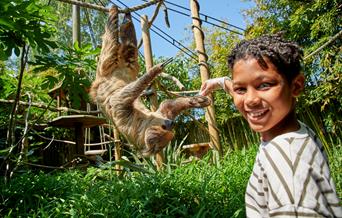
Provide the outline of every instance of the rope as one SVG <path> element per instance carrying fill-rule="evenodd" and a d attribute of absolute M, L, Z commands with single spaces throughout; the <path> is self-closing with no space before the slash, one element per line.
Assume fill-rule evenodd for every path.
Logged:
<path fill-rule="evenodd" d="M 98 5 L 88 3 L 84 2 L 80 2 L 75 0 L 58 0 L 58 1 L 70 4 L 76 5 L 87 8 L 93 9 L 104 12 L 108 13 L 109 11 L 109 9 Z"/>
<path fill-rule="evenodd" d="M 202 13 L 199 13 L 199 15 L 204 16 L 205 20 L 204 20 L 206 23 L 208 18 L 221 23 L 225 24 L 225 25 L 233 27 L 242 31 L 246 31 L 242 28 L 237 26 L 218 19 Z M 166 0 L 164 0 L 164 2 L 172 5 L 187 11 L 191 11 L 190 9 L 185 7 L 171 2 Z M 187 16 L 189 16 L 189 15 L 183 12 L 177 11 L 179 10 L 172 9 L 168 7 L 166 8 L 170 10 L 171 10 L 177 13 Z M 145 2 L 147 2 L 147 0 L 142 0 Z"/>
<path fill-rule="evenodd" d="M 189 49 L 181 43 L 172 37 L 156 26 L 152 23 L 151 26 L 150 31 L 155 33 L 157 35 L 164 39 L 166 41 L 173 45 L 173 46 L 177 48 L 194 60 L 197 61 L 196 57 L 196 53 L 195 53 Z M 132 14 L 132 18 L 138 22 L 140 22 L 140 20 L 134 16 Z M 117 0 L 118 2 L 126 7 L 127 5 L 122 2 L 123 1 Z M 139 49 L 142 44 L 142 42 L 141 39 L 138 45 L 138 47 Z M 134 12 L 137 16 L 141 17 L 140 13 Z M 161 34 L 167 35 L 166 36 L 171 39 L 168 39 Z M 159 32 L 158 32 L 152 28 L 156 28 Z M 176 42 L 177 44 L 177 45 L 175 44 Z M 113 3 L 112 0 L 111 2 Z M 160 32 L 162 33 L 159 33 Z M 190 53 L 192 54 L 189 54 Z"/>
<path fill-rule="evenodd" d="M 153 0 L 149 2 L 147 2 L 145 3 L 131 8 L 125 9 L 123 9 L 123 12 L 131 12 L 143 9 L 144 8 L 148 7 L 157 3 L 162 0 Z"/>
<path fill-rule="evenodd" d="M 154 13 L 151 18 L 149 22 L 148 21 L 149 28 L 150 28 L 152 24 L 158 15 L 160 7 L 163 5 L 163 0 L 160 0 L 160 1 L 157 6 L 154 12 Z"/>
<path fill-rule="evenodd" d="M 87 8 L 94 9 L 100 11 L 102 11 L 108 13 L 110 9 L 107 8 L 102 6 L 97 5 L 84 2 L 82 2 L 75 0 L 56 0 L 66 3 L 76 5 Z M 150 1 L 140 5 L 136 6 L 130 8 L 120 9 L 119 10 L 120 13 L 124 13 L 131 12 L 143 9 L 150 6 L 155 4 L 161 1 L 162 0 L 152 0 Z"/>
<path fill-rule="evenodd" d="M 157 16 L 159 12 L 159 10 L 162 4 L 163 4 L 163 0 L 160 0 L 160 1 L 157 6 L 151 19 L 150 20 L 149 22 L 148 20 L 148 27 L 150 28 Z M 137 48 L 140 49 L 141 45 L 142 47 L 143 42 L 142 37 L 137 45 Z"/>

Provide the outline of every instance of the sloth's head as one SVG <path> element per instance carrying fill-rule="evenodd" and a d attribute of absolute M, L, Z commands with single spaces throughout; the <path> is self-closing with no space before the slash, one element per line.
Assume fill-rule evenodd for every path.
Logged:
<path fill-rule="evenodd" d="M 165 119 L 161 119 L 161 124 L 160 122 L 157 126 L 155 122 L 154 125 L 148 127 L 145 132 L 145 143 L 146 147 L 143 151 L 142 149 L 142 154 L 145 156 L 149 156 L 157 153 L 167 146 L 174 136 L 174 134 L 172 131 L 173 125 L 173 121 L 171 120 Z"/>

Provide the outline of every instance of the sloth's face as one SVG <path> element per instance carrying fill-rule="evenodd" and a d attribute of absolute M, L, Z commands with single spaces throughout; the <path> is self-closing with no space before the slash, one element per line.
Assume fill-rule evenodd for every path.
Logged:
<path fill-rule="evenodd" d="M 157 153 L 167 146 L 169 142 L 173 139 L 174 135 L 174 134 L 171 129 L 171 126 L 168 130 L 165 125 L 162 125 L 158 126 L 152 126 L 147 129 L 145 133 L 145 141 L 146 147 L 142 152 L 144 156 L 149 156 L 153 154 Z"/>

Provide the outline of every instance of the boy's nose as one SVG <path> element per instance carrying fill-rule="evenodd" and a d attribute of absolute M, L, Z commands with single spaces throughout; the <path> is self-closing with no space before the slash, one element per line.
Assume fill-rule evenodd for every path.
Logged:
<path fill-rule="evenodd" d="M 173 124 L 174 124 L 173 120 L 165 120 L 164 125 L 166 130 L 171 130 L 173 128 Z"/>
<path fill-rule="evenodd" d="M 251 90 L 247 92 L 245 96 L 245 103 L 248 105 L 253 106 L 259 104 L 260 100 L 260 98 L 256 92 L 257 91 L 253 91 Z"/>

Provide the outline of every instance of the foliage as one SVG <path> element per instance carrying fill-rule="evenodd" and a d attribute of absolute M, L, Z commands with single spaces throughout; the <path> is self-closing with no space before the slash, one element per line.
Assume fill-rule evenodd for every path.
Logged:
<path fill-rule="evenodd" d="M 38 0 L 1 0 L 0 5 L 0 60 L 7 60 L 12 54 L 13 49 L 16 56 L 19 56 L 20 52 L 20 48 L 27 44 L 39 51 L 46 52 L 51 48 L 56 48 L 56 42 L 51 41 L 51 37 L 54 32 L 53 23 L 55 18 L 50 7 L 46 6 L 40 5 Z"/>
<path fill-rule="evenodd" d="M 113 171 L 96 168 L 89 168 L 85 171 L 79 171 L 71 170 L 46 174 L 42 172 L 38 173 L 34 172 L 16 175 L 7 185 L 1 183 L 0 192 L 2 199 L 0 212 L 5 217 L 76 217 L 190 217 L 245 217 L 244 210 L 244 198 L 245 188 L 252 169 L 257 147 L 253 145 L 251 148 L 230 152 L 214 166 L 210 161 L 210 154 L 202 160 L 167 168 L 163 171 L 152 173 L 138 173 L 126 168 L 124 176 L 117 176 Z M 334 158 L 330 159 L 331 172 L 335 182 L 339 196 L 342 196 L 341 163 L 342 150 L 340 145 L 333 148 Z"/>
<path fill-rule="evenodd" d="M 84 45 L 81 49 L 76 42 L 73 48 L 64 47 L 59 53 L 51 53 L 46 55 L 36 56 L 35 61 L 31 63 L 35 65 L 34 72 L 40 72 L 48 70 L 52 68 L 56 70 L 57 74 L 46 75 L 46 79 L 42 86 L 45 88 L 60 88 L 68 97 L 68 99 L 71 103 L 70 107 L 78 109 L 80 108 L 82 100 L 88 102 L 88 97 L 87 92 L 94 77 L 96 69 L 96 60 L 95 56 L 99 53 L 100 49 L 92 49 L 91 44 Z"/>
<path fill-rule="evenodd" d="M 225 157 L 217 166 L 209 163 L 210 156 L 203 160 L 192 162 L 182 166 L 172 167 L 165 171 L 152 174 L 144 174 L 128 171 L 123 177 L 118 177 L 109 171 L 93 168 L 88 168 L 87 172 L 77 171 L 68 171 L 50 174 L 38 173 L 29 173 L 17 176 L 6 185 L 1 186 L 0 194 L 3 198 L 1 214 L 10 217 L 22 216 L 39 217 L 70 217 L 74 216 L 83 217 L 99 216 L 104 217 L 236 217 L 244 217 L 244 192 L 253 163 L 256 150 L 254 146 L 253 149 L 234 152 Z"/>
<path fill-rule="evenodd" d="M 191 79 L 188 71 L 189 61 L 185 59 L 177 58 L 177 57 L 173 59 L 171 63 L 166 66 L 165 72 L 173 76 L 179 80 L 184 86 L 186 91 L 187 90 L 194 90 L 193 83 L 191 83 Z M 180 91 L 179 87 L 175 85 L 176 84 L 172 81 L 167 79 L 162 79 L 162 84 L 170 91 Z M 156 60 L 156 63 L 160 63 L 166 60 L 167 59 L 161 58 Z"/>
<path fill-rule="evenodd" d="M 80 11 L 81 41 L 80 45 L 91 43 L 93 48 L 99 47 L 101 44 L 101 37 L 104 32 L 104 26 L 107 20 L 107 14 L 101 11 L 84 8 L 82 7 Z M 63 2 L 58 1 L 40 0 L 49 4 L 55 9 L 56 16 L 59 18 L 56 22 L 57 33 L 55 36 L 58 42 L 68 47 L 72 47 L 72 4 L 67 4 Z M 107 0 L 103 0 L 97 3 L 100 5 L 101 4 L 106 7 L 109 1 Z M 94 1 L 87 0 L 83 2 L 94 4 Z"/>
<path fill-rule="evenodd" d="M 257 134 L 252 133 L 242 118 L 238 116 L 230 98 L 221 91 L 214 94 L 217 119 L 221 133 L 223 144 L 239 149 L 235 151 L 228 150 L 225 156 L 213 166 L 211 152 L 202 160 L 184 164 L 181 147 L 187 140 L 190 131 L 198 127 L 185 116 L 181 116 L 176 131 L 181 133 L 165 151 L 166 163 L 164 172 L 157 172 L 152 164 L 154 160 L 142 160 L 132 154 L 135 165 L 122 161 L 125 173 L 117 177 L 112 169 L 114 162 L 109 162 L 98 168 L 88 168 L 87 172 L 70 170 L 62 172 L 40 173 L 32 172 L 21 174 L 17 170 L 13 179 L 6 185 L 0 180 L 0 214 L 6 217 L 76 217 L 244 217 L 244 193 L 248 178 L 251 172 L 256 152 L 256 146 L 246 147 L 259 141 Z M 79 108 L 82 99 L 87 100 L 86 91 L 94 77 L 96 63 L 95 58 L 100 49 L 93 49 L 99 44 L 106 18 L 105 13 L 94 11 L 81 11 L 82 35 L 82 43 L 91 41 L 92 45 L 85 44 L 82 49 L 77 43 L 71 49 L 71 6 L 57 1 L 39 1 L 50 5 L 57 10 L 53 12 L 50 7 L 39 5 L 37 0 L 1 0 L 0 5 L 0 60 L 6 60 L 12 53 L 19 54 L 19 48 L 26 44 L 44 53 L 35 57 L 31 63 L 35 65 L 34 74 L 30 71 L 24 74 L 23 85 L 23 92 L 32 96 L 34 101 L 48 102 L 47 90 L 59 85 L 69 96 L 73 108 Z M 341 76 L 341 40 L 336 40 L 318 54 L 306 60 L 304 68 L 306 73 L 308 87 L 304 97 L 300 100 L 299 115 L 317 132 L 323 143 L 333 145 L 329 151 L 330 165 L 339 195 L 342 196 L 341 161 L 342 154 L 341 143 L 341 106 L 342 97 Z M 299 42 L 303 47 L 306 55 L 315 50 L 341 29 L 337 24 L 341 22 L 341 8 L 337 0 L 292 1 L 288 0 L 256 0 L 256 7 L 246 11 L 252 22 L 246 33 L 247 39 L 265 33 L 271 33 L 286 30 L 285 37 Z M 241 40 L 235 35 L 214 28 L 206 30 L 206 41 L 211 77 L 225 76 L 229 75 L 226 63 L 226 57 L 236 42 Z M 199 76 L 198 64 L 184 58 L 174 60 L 167 68 L 165 72 L 176 77 L 186 86 L 186 90 L 199 89 L 201 82 Z M 17 80 L 16 73 L 0 61 L 0 98 L 12 98 L 15 93 Z M 179 90 L 172 81 L 159 78 L 160 88 L 165 87 L 170 91 Z M 9 109 L 1 106 L 0 111 L 1 125 L 6 124 Z M 54 36 L 62 49 L 51 50 L 57 46 L 50 39 L 56 28 L 59 33 Z M 170 96 L 157 92 L 160 101 Z M 21 108 L 18 116 L 23 116 L 25 109 Z M 154 63 L 162 62 L 165 58 L 159 58 Z M 31 121 L 39 112 L 34 112 Z M 24 93 L 23 100 L 28 100 Z M 59 18 L 57 22 L 55 13 Z"/>
<path fill-rule="evenodd" d="M 49 102 L 51 99 L 47 93 L 46 89 L 41 86 L 45 78 L 31 72 L 27 72 L 23 78 L 22 91 L 23 95 L 22 96 L 21 101 L 28 102 L 30 97 L 32 102 Z M 0 99 L 14 99 L 16 92 L 16 87 L 18 82 L 14 71 L 8 70 L 6 69 L 2 75 L 0 75 Z M 5 126 L 8 124 L 8 120 L 10 112 L 12 105 L 2 105 L 0 109 L 0 126 Z M 30 115 L 30 119 L 34 120 L 42 113 L 42 109 L 31 108 Z M 18 114 L 22 116 L 25 111 L 25 107 L 19 107 Z M 49 118 L 45 115 L 45 119 Z"/>

